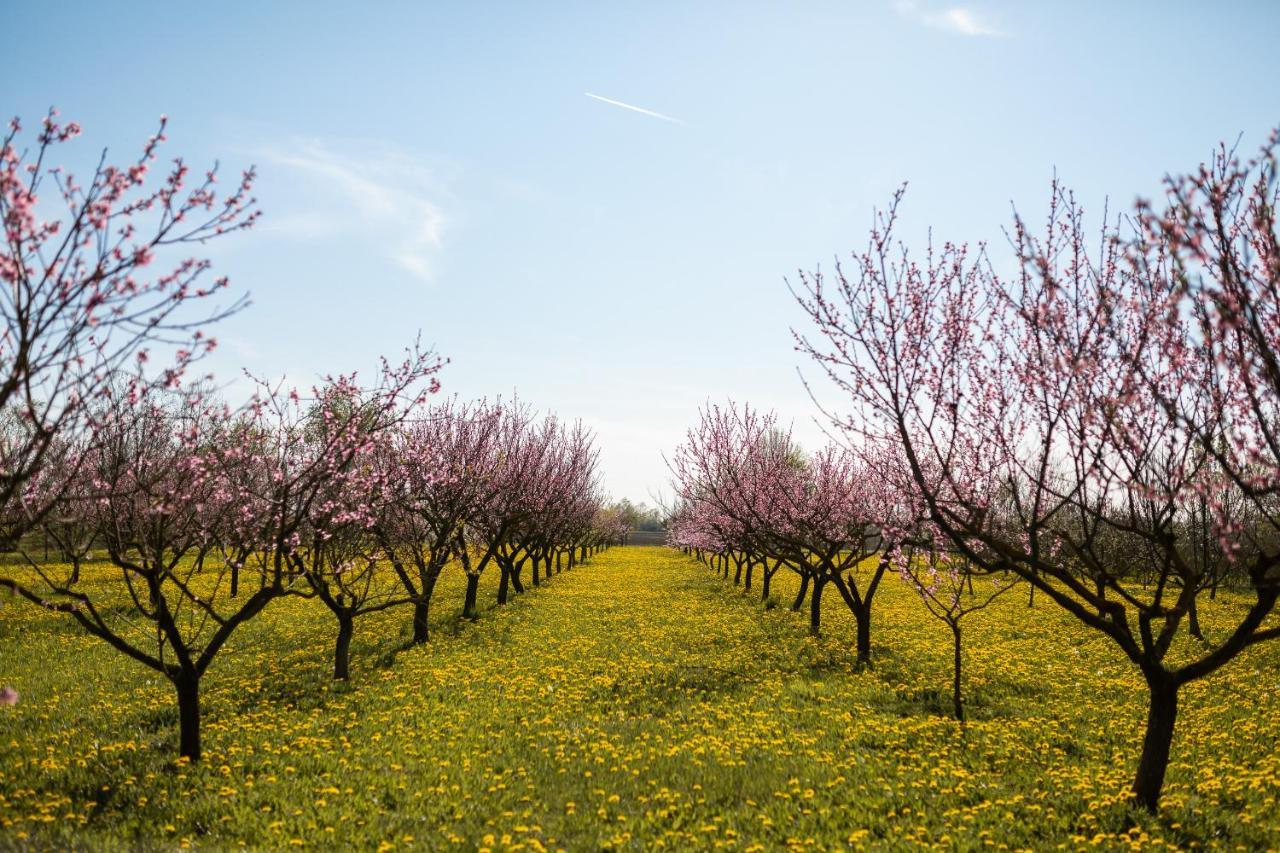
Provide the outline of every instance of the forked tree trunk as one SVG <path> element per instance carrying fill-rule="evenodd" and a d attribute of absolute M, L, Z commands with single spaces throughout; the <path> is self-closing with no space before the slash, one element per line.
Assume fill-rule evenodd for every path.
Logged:
<path fill-rule="evenodd" d="M 861 594 L 856 596 L 842 575 L 835 575 L 832 581 L 855 619 L 855 633 L 856 667 L 860 669 L 871 666 L 871 642 L 872 606 L 882 568 Z"/>
<path fill-rule="evenodd" d="M 199 680 L 199 676 L 193 673 L 182 673 L 174 681 L 178 702 L 180 735 L 179 754 L 193 762 L 198 761 L 201 756 Z"/>
<path fill-rule="evenodd" d="M 755 563 L 754 559 L 748 558 L 746 562 L 746 569 L 744 577 L 744 592 L 749 592 L 752 588 L 752 576 Z"/>
<path fill-rule="evenodd" d="M 1132 790 L 1135 803 L 1151 813 L 1156 813 L 1166 773 L 1177 714 L 1177 683 L 1161 668 L 1146 674 L 1149 691 L 1149 708 L 1143 748 Z"/>

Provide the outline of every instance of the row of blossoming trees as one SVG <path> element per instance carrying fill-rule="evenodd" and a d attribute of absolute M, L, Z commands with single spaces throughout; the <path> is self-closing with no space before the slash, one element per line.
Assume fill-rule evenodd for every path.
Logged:
<path fill-rule="evenodd" d="M 1163 203 L 1139 202 L 1130 214 L 1102 223 L 1092 238 L 1075 197 L 1055 183 L 1047 222 L 1038 233 L 1017 217 L 1009 233 L 1017 263 L 1011 276 L 999 273 L 984 250 L 944 242 L 915 253 L 894 235 L 901 190 L 878 220 L 865 250 L 830 274 L 802 274 L 793 292 L 812 324 L 795 339 L 842 393 L 831 425 L 840 445 L 805 458 L 769 418 L 747 409 L 709 410 L 671 461 L 680 502 L 672 528 L 673 543 L 763 572 L 765 586 L 777 564 L 799 572 L 810 591 L 815 631 L 822 587 L 833 585 L 857 617 L 859 661 L 868 662 L 871 600 L 886 569 L 900 572 L 955 633 L 958 716 L 960 617 L 1019 581 L 1114 643 L 1142 674 L 1149 692 L 1146 732 L 1132 791 L 1137 805 L 1156 809 L 1169 760 L 1181 687 L 1229 664 L 1250 646 L 1280 636 L 1274 610 L 1280 591 L 1280 238 L 1276 230 L 1278 136 L 1248 161 L 1223 148 L 1191 175 L 1167 178 Z M 1215 602 L 1216 630 L 1202 630 L 1199 613 L 1224 586 L 1233 592 Z M 960 593 L 976 574 L 986 575 L 974 597 Z"/>
<path fill-rule="evenodd" d="M 499 603 L 523 589 L 526 568 L 534 584 L 623 536 L 623 515 L 601 504 L 594 437 L 583 427 L 535 415 L 520 403 L 435 401 L 442 359 L 415 345 L 401 362 L 383 362 L 377 381 L 363 386 L 353 374 L 326 379 L 305 395 L 260 381 L 249 404 L 234 411 L 185 378 L 193 362 L 214 346 L 203 327 L 243 305 L 198 310 L 226 287 L 226 279 L 202 285 L 208 262 L 181 257 L 169 272 L 146 276 L 158 253 L 249 227 L 257 217 L 250 170 L 226 197 L 215 193 L 216 169 L 191 188 L 188 167 L 178 159 L 156 189 L 145 188 L 164 129 L 149 141 L 138 160 L 121 168 L 99 163 L 88 185 L 48 162 L 53 149 L 80 132 L 49 113 L 31 150 L 21 150 L 16 119 L 0 149 L 0 212 L 5 238 L 0 264 L 6 327 L 0 335 L 0 538 L 22 561 L 0 570 L 0 588 L 74 620 L 88 633 L 171 680 L 177 694 L 182 756 L 200 757 L 200 682 L 233 633 L 284 596 L 317 599 L 334 619 L 334 677 L 348 677 L 350 640 L 358 617 L 402 606 L 413 643 L 426 642 L 434 588 L 447 565 L 457 565 L 466 577 L 464 616 L 475 617 L 479 580 L 491 565 L 500 573 Z M 61 559 L 50 563 L 26 545 L 34 534 L 55 545 Z"/>
<path fill-rule="evenodd" d="M 836 443 L 807 455 L 778 424 L 776 415 L 733 404 L 705 409 L 699 423 L 671 458 L 678 500 L 669 520 L 669 541 L 717 570 L 750 592 L 758 569 L 760 599 L 771 604 L 772 581 L 780 569 L 795 573 L 801 583 L 790 609 L 800 611 L 808 601 L 809 633 L 820 634 L 825 589 L 831 587 L 851 612 L 855 623 L 856 666 L 870 666 L 874 598 L 887 571 L 893 570 L 917 591 L 929 612 L 947 625 L 953 638 L 953 706 L 955 718 L 964 721 L 961 662 L 963 618 L 981 610 L 1014 586 L 1017 577 L 1004 571 L 974 584 L 975 576 L 992 574 L 946 546 L 917 507 L 911 507 L 901 482 L 883 476 L 888 457 L 868 459 Z"/>

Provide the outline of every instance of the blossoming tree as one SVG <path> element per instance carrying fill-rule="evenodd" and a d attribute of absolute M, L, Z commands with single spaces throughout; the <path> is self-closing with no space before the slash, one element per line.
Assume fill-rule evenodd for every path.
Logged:
<path fill-rule="evenodd" d="M 796 293 L 813 326 L 796 340 L 843 393 L 847 411 L 834 422 L 861 440 L 897 444 L 930 521 L 959 557 L 987 570 L 1015 573 L 1082 623 L 1111 639 L 1142 674 L 1149 696 L 1145 738 L 1132 789 L 1135 804 L 1156 810 L 1169 760 L 1181 686 L 1225 666 L 1249 645 L 1280 636 L 1280 626 L 1267 622 L 1280 592 L 1280 551 L 1274 500 L 1280 464 L 1274 439 L 1280 395 L 1275 315 L 1280 277 L 1275 219 L 1276 193 L 1274 142 L 1261 158 L 1242 164 L 1226 151 L 1190 177 L 1168 179 L 1168 206 L 1140 205 L 1133 218 L 1101 228 L 1096 250 L 1074 197 L 1055 184 L 1046 230 L 1038 237 L 1019 219 L 1010 233 L 1021 267 L 1011 278 L 997 274 L 984 251 L 946 243 L 917 256 L 893 238 L 900 191 L 847 271 L 802 276 Z M 1234 566 L 1248 600 L 1219 614 L 1232 622 L 1224 634 L 1199 647 L 1175 644 L 1210 577 L 1187 547 L 1208 542 Z M 1192 514 L 1206 504 L 1209 535 L 1190 536 Z"/>
<path fill-rule="evenodd" d="M 5 237 L 0 247 L 0 309 L 5 327 L 0 332 L 0 538 L 11 545 L 48 513 L 61 492 L 48 478 L 60 471 L 64 488 L 80 475 L 73 462 L 87 457 L 69 451 L 93 444 L 92 407 L 126 371 L 131 387 L 173 387 L 192 362 L 215 346 L 203 327 L 245 305 L 240 299 L 218 307 L 212 299 L 229 287 L 226 277 L 208 281 L 209 261 L 181 255 L 182 248 L 252 226 L 259 214 L 251 191 L 255 172 L 249 168 L 225 195 L 217 190 L 217 166 L 195 179 L 185 161 L 176 157 L 156 181 L 153 173 L 165 135 L 166 118 L 132 161 L 109 164 L 105 150 L 86 182 L 53 161 L 82 131 L 77 122 L 60 123 L 55 109 L 44 117 L 31 147 L 24 147 L 21 122 L 14 118 L 0 144 L 0 219 Z M 44 486 L 21 500 L 23 484 L 53 460 Z"/>

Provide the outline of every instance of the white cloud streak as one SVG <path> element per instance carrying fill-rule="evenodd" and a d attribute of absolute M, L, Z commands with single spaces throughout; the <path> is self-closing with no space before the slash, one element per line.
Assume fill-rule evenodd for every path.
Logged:
<path fill-rule="evenodd" d="M 981 14 L 968 7 L 958 6 L 946 8 L 939 11 L 933 11 L 923 8 L 914 0 L 896 0 L 893 5 L 898 14 L 927 26 L 965 36 L 995 38 L 1006 37 L 1010 35 L 985 19 Z"/>
<path fill-rule="evenodd" d="M 432 281 L 435 259 L 442 247 L 446 217 L 431 196 L 431 175 L 402 154 L 352 157 L 341 155 L 318 142 L 307 142 L 286 149 L 278 147 L 261 152 L 266 159 L 295 171 L 312 181 L 311 188 L 338 198 L 329 200 L 333 208 L 302 211 L 265 224 L 271 230 L 302 239 L 325 239 L 340 234 L 370 242 L 386 258 L 422 281 Z"/>
<path fill-rule="evenodd" d="M 644 115 L 660 119 L 669 122 L 677 124 L 685 124 L 682 120 L 660 113 L 629 104 L 589 92 L 584 92 L 584 95 L 595 100 L 625 109 Z"/>

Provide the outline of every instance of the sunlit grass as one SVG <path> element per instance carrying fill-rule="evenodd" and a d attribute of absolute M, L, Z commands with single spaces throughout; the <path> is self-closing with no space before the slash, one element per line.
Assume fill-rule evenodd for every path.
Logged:
<path fill-rule="evenodd" d="M 945 847 L 1151 844 L 1280 847 L 1280 755 L 1280 645 L 1252 650 L 1215 677 L 1185 689 L 1163 811 L 1157 819 L 1133 812 L 1123 803 L 1142 735 L 1142 682 L 1111 645 L 1045 603 L 1029 610 L 1021 591 L 974 617 L 966 638 L 966 683 L 971 721 L 963 729 L 949 717 L 949 635 L 899 580 L 887 578 L 876 603 L 873 671 L 854 672 L 853 622 L 837 595 L 826 597 L 822 639 L 806 636 L 807 615 L 788 612 L 795 578 L 777 575 L 773 610 L 682 555 L 659 548 L 613 549 L 474 623 L 460 621 L 462 576 L 450 568 L 437 592 L 435 635 L 426 648 L 401 651 L 409 630 L 407 611 L 379 614 L 357 623 L 351 684 L 329 681 L 334 621 L 314 601 L 279 601 L 242 631 L 204 680 L 205 760 L 195 767 L 175 761 L 176 715 L 169 685 L 61 619 L 6 598 L 0 611 L 0 683 L 14 684 L 23 701 L 0 711 L 0 843 L 202 845 L 410 847 L 756 849 L 930 844 Z M 492 603 L 496 576 L 486 576 L 481 601 Z M 1216 614 L 1208 608 L 1203 619 L 1212 640 Z"/>

